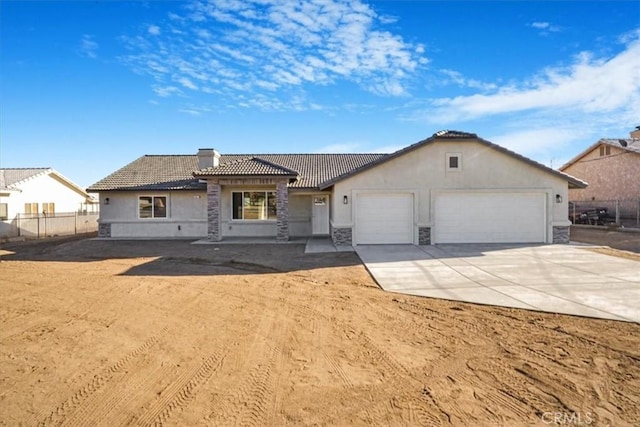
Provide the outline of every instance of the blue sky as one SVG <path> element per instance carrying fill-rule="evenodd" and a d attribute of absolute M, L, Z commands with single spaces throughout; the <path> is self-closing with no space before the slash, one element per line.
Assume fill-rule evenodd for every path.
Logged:
<path fill-rule="evenodd" d="M 0 11 L 0 167 L 51 167 L 85 187 L 144 154 L 195 154 L 199 147 L 212 147 L 223 153 L 341 152 L 390 152 L 446 129 L 469 131 L 555 168 L 602 137 L 625 137 L 640 121 L 640 1 L 494 1 L 274 1 L 252 1 L 1 1 Z"/>

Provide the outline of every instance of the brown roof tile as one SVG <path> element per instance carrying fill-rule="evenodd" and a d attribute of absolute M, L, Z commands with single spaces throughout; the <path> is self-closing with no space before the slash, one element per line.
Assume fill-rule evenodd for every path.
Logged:
<path fill-rule="evenodd" d="M 299 174 L 295 171 L 270 162 L 258 157 L 251 157 L 223 163 L 218 166 L 200 170 L 194 172 L 194 176 L 272 176 L 276 175 L 289 176 L 296 176 Z"/>
<path fill-rule="evenodd" d="M 198 159 L 196 155 L 146 155 L 125 166 L 89 187 L 89 191 L 126 190 L 160 190 L 205 189 L 207 185 L 199 182 L 198 176 L 261 175 L 297 176 L 296 181 L 290 184 L 290 188 L 307 189 L 318 188 L 319 184 L 334 178 L 340 175 L 386 156 L 385 154 L 246 154 L 221 155 L 219 167 L 212 171 L 211 169 L 198 171 Z"/>
<path fill-rule="evenodd" d="M 199 171 L 197 155 L 167 155 L 143 156 L 89 187 L 88 191 L 127 190 L 172 190 L 205 189 L 206 185 L 199 181 L 198 177 L 215 176 L 290 176 L 296 178 L 288 187 L 299 189 L 324 189 L 341 180 L 437 140 L 471 139 L 567 180 L 572 186 L 583 187 L 587 184 L 564 173 L 557 171 L 488 141 L 478 138 L 476 134 L 449 130 L 437 132 L 431 137 L 390 154 L 242 154 L 221 155 L 218 168 Z"/>
<path fill-rule="evenodd" d="M 192 174 L 198 167 L 198 159 L 196 155 L 144 155 L 89 187 L 88 191 L 125 190 L 173 190 L 196 189 L 206 189 L 206 184 L 199 182 Z"/>

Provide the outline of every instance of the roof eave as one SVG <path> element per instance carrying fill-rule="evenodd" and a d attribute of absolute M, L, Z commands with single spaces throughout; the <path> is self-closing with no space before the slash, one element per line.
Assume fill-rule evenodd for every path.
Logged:
<path fill-rule="evenodd" d="M 201 174 L 197 172 L 194 172 L 193 176 L 197 178 L 208 178 L 231 179 L 240 179 L 249 177 L 250 178 L 281 178 L 298 179 L 300 175 L 296 174 L 227 174 Z"/>

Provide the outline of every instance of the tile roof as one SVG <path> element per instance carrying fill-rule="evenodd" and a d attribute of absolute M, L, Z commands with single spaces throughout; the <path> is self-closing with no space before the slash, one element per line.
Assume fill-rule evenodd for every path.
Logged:
<path fill-rule="evenodd" d="M 563 172 L 558 171 L 491 142 L 478 137 L 476 134 L 452 130 L 443 130 L 435 133 L 430 137 L 406 147 L 384 157 L 355 169 L 354 169 L 334 178 L 324 182 L 320 185 L 320 189 L 324 189 L 329 187 L 335 183 L 350 176 L 354 175 L 379 164 L 405 154 L 418 148 L 440 140 L 460 140 L 471 139 L 487 146 L 547 172 L 567 180 L 571 188 L 585 188 L 587 183 Z"/>
<path fill-rule="evenodd" d="M 193 177 L 193 173 L 198 167 L 198 159 L 196 155 L 144 155 L 89 187 L 87 191 L 122 190 L 168 190 L 191 189 L 205 189 L 206 185 Z"/>
<path fill-rule="evenodd" d="M 464 138 L 462 139 L 471 138 L 477 138 L 477 134 L 464 132 L 453 130 L 442 130 L 434 133 L 432 137 L 447 139 L 451 139 Z"/>
<path fill-rule="evenodd" d="M 598 141 L 609 145 L 614 146 L 625 150 L 633 152 L 640 153 L 640 138 L 625 138 L 627 139 L 621 138 L 616 139 L 610 138 L 605 138 Z"/>
<path fill-rule="evenodd" d="M 45 167 L 43 168 L 4 168 L 0 169 L 0 189 L 8 189 L 20 182 L 24 180 L 43 173 L 52 171 L 52 168 Z"/>
<path fill-rule="evenodd" d="M 206 185 L 199 181 L 199 177 L 214 176 L 288 176 L 296 178 L 288 187 L 300 189 L 324 189 L 341 180 L 399 156 L 427 144 L 440 140 L 472 139 L 543 170 L 567 180 L 571 186 L 585 187 L 586 183 L 562 172 L 557 171 L 488 141 L 478 138 L 476 134 L 447 130 L 438 132 L 431 137 L 390 154 L 239 154 L 221 155 L 218 168 L 198 170 L 198 155 L 146 155 L 127 165 L 89 187 L 88 191 L 127 190 L 162 190 L 205 189 Z"/>
<path fill-rule="evenodd" d="M 200 170 L 194 172 L 194 176 L 272 176 L 276 175 L 285 176 L 291 176 L 295 177 L 299 174 L 295 171 L 265 160 L 259 157 L 251 157 L 249 158 L 242 158 L 237 160 L 225 162 L 218 166 Z"/>
<path fill-rule="evenodd" d="M 559 168 L 561 171 L 580 161 L 580 159 L 602 144 L 604 144 L 626 150 L 627 152 L 640 154 L 640 138 L 602 138 L 574 157 Z"/>
<path fill-rule="evenodd" d="M 230 154 L 221 156 L 219 167 L 213 171 L 209 170 L 198 171 L 198 159 L 196 155 L 147 155 L 139 158 L 89 187 L 88 191 L 127 190 L 159 190 L 206 189 L 206 184 L 199 182 L 198 176 L 263 175 L 297 176 L 297 180 L 290 184 L 290 188 L 307 189 L 317 188 L 323 182 L 386 156 L 385 154 Z"/>

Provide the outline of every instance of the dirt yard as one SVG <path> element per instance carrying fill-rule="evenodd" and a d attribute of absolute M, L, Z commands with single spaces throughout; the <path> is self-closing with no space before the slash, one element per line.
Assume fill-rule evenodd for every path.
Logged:
<path fill-rule="evenodd" d="M 570 237 L 572 241 L 609 246 L 612 248 L 633 252 L 640 254 L 640 232 L 626 231 L 619 231 L 615 229 L 609 229 L 604 227 L 572 226 L 570 232 Z"/>
<path fill-rule="evenodd" d="M 636 324 L 475 305 L 384 293 L 376 286 L 354 253 L 304 255 L 302 245 L 191 245 L 187 242 L 136 242 L 83 240 L 5 245 L 0 252 L 0 425 L 343 425 L 513 426 L 524 425 L 640 426 L 640 325 Z"/>

